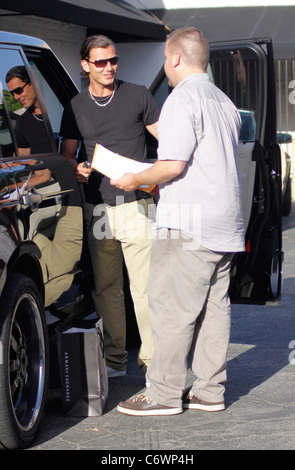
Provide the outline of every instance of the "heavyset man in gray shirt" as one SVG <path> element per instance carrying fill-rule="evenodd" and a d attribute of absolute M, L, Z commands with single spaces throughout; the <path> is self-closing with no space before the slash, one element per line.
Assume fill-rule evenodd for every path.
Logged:
<path fill-rule="evenodd" d="M 167 39 L 165 70 L 169 82 L 174 89 L 163 106 L 158 124 L 159 136 L 158 161 L 149 169 L 137 175 L 127 174 L 112 183 L 121 189 L 132 190 L 141 184 L 160 183 L 160 198 L 157 210 L 156 232 L 153 242 L 149 286 L 150 317 L 155 349 L 147 374 L 149 385 L 144 393 L 118 405 L 117 409 L 123 413 L 133 415 L 167 415 L 180 413 L 184 408 L 220 411 L 225 408 L 224 399 L 226 376 L 226 360 L 230 330 L 230 305 L 228 294 L 230 266 L 233 253 L 244 250 L 244 230 L 237 160 L 238 140 L 241 123 L 239 112 L 227 96 L 210 81 L 206 71 L 209 53 L 208 42 L 200 31 L 192 27 L 175 30 Z M 190 390 L 184 392 L 188 362 L 196 378 Z"/>

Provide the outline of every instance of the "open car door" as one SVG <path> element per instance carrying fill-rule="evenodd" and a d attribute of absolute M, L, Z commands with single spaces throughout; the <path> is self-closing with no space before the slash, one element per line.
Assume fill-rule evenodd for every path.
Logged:
<path fill-rule="evenodd" d="M 229 96 L 239 110 L 242 118 L 242 128 L 240 134 L 238 160 L 242 190 L 243 207 L 245 223 L 245 237 L 246 251 L 235 256 L 232 264 L 230 294 L 232 302 L 241 302 L 260 303 L 279 300 L 281 295 L 283 254 L 282 249 L 282 231 L 281 160 L 280 149 L 276 142 L 276 95 L 272 43 L 270 39 L 258 39 L 224 43 L 210 44 L 210 60 L 208 71 L 213 82 Z M 169 92 L 167 81 L 162 70 L 150 88 L 159 104 L 162 105 Z"/>
<path fill-rule="evenodd" d="M 246 252 L 236 256 L 232 267 L 230 292 L 232 301 L 241 301 L 250 300 L 254 302 L 276 301 L 280 298 L 282 286 L 282 267 L 283 261 L 282 242 L 281 157 L 279 147 L 276 142 L 276 98 L 272 44 L 270 40 L 257 40 L 253 42 L 241 42 L 234 44 L 211 44 L 210 67 L 214 82 L 230 97 L 240 111 L 242 122 L 239 143 L 238 161 L 242 190 L 243 207 L 245 224 L 245 234 Z"/>

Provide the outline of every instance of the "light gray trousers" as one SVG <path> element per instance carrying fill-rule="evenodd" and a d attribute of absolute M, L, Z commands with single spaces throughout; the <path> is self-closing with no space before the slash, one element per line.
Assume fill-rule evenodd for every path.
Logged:
<path fill-rule="evenodd" d="M 150 383 L 146 393 L 152 399 L 163 405 L 172 406 L 181 406 L 181 398 L 186 382 L 188 363 L 196 377 L 192 390 L 197 397 L 208 402 L 223 401 L 226 378 L 226 364 L 230 333 L 230 304 L 228 294 L 230 266 L 233 253 L 212 252 L 175 230 L 160 229 L 157 234 L 157 238 L 153 240 L 149 284 L 149 298 L 150 320 L 154 341 L 154 353 L 147 372 L 147 377 Z"/>

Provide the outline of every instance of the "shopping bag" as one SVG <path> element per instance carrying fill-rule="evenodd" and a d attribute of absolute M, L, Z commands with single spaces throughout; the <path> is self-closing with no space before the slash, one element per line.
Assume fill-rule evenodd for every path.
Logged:
<path fill-rule="evenodd" d="M 103 412 L 104 407 L 108 394 L 108 381 L 104 353 L 102 329 L 102 320 L 97 321 L 87 320 L 74 321 L 56 328 L 56 334 L 59 368 L 61 384 L 63 409 L 66 416 L 101 416 Z"/>

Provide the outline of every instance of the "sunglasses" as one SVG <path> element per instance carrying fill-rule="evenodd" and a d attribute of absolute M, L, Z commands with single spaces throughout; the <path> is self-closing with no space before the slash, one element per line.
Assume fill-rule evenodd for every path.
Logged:
<path fill-rule="evenodd" d="M 10 93 L 13 97 L 16 93 L 16 95 L 21 95 L 23 93 L 24 89 L 28 84 L 27 82 L 26 84 L 20 87 L 15 88 L 15 89 L 10 91 Z"/>
<path fill-rule="evenodd" d="M 114 56 L 114 57 L 108 59 L 104 59 L 92 61 L 85 59 L 88 62 L 94 65 L 95 65 L 96 68 L 102 68 L 106 67 L 108 62 L 112 65 L 110 66 L 114 66 L 118 64 L 119 57 L 118 56 Z"/>

